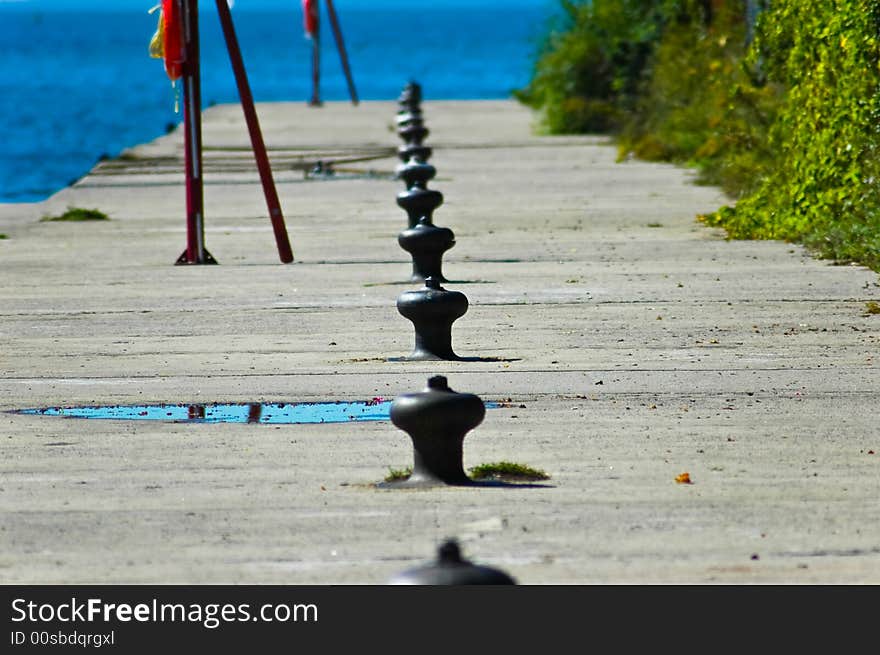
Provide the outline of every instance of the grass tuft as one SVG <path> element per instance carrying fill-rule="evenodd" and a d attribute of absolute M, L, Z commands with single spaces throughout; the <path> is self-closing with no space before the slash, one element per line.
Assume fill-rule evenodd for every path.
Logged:
<path fill-rule="evenodd" d="M 520 481 L 527 480 L 547 480 L 550 476 L 542 470 L 533 468 L 525 465 L 506 461 L 482 464 L 469 469 L 472 479 L 477 480 L 494 480 L 511 481 L 516 480 Z"/>
<path fill-rule="evenodd" d="M 505 482 L 546 480 L 551 477 L 544 471 L 521 464 L 505 461 L 491 463 L 484 463 L 469 469 L 471 479 L 477 481 L 507 481 Z M 389 468 L 389 474 L 384 478 L 384 482 L 401 482 L 409 479 L 412 473 L 412 466 L 399 469 Z"/>
<path fill-rule="evenodd" d="M 69 221 L 73 222 L 82 221 L 109 220 L 109 216 L 97 209 L 89 209 L 73 207 L 69 207 L 63 214 L 54 216 L 46 215 L 42 217 L 41 221 Z"/>
<path fill-rule="evenodd" d="M 402 469 L 389 468 L 389 473 L 384 479 L 385 482 L 398 482 L 406 480 L 410 477 L 412 471 L 412 467 L 406 467 Z"/>

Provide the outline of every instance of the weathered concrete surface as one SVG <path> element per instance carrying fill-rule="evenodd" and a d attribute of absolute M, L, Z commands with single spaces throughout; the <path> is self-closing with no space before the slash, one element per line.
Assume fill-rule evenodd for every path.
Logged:
<path fill-rule="evenodd" d="M 506 459 L 544 469 L 553 476 L 542 488 L 381 490 L 371 486 L 412 459 L 409 438 L 387 422 L 278 426 L 77 420 L 0 413 L 0 583 L 377 583 L 431 557 L 439 540 L 457 535 L 468 558 L 505 569 L 522 583 L 880 583 L 880 436 L 877 429 L 879 316 L 865 311 L 880 295 L 875 272 L 813 260 L 789 243 L 729 242 L 694 219 L 726 201 L 716 189 L 693 185 L 689 173 L 671 166 L 616 160 L 615 148 L 598 137 L 533 137 L 530 112 L 511 102 L 424 102 L 438 176 L 430 185 L 446 196 L 434 222 L 454 230 L 458 242 L 445 258 L 446 287 L 466 293 L 471 307 L 453 328 L 456 352 L 482 361 L 423 363 L 392 361 L 413 349 L 413 327 L 395 311 L 396 296 L 409 287 L 410 261 L 395 241 L 407 218 L 396 205 L 394 103 L 258 105 L 296 261 L 281 265 L 239 106 L 217 106 L 205 113 L 206 245 L 220 266 L 173 266 L 186 242 L 179 132 L 134 149 L 41 204 L 0 206 L 0 340 L 0 410 L 66 405 L 386 399 L 422 389 L 429 375 L 445 374 L 452 388 L 507 402 L 465 438 L 465 466 Z M 39 221 L 70 206 L 98 207 L 112 220 L 77 224 Z M 335 179 L 306 179 L 308 164 L 344 156 L 369 158 L 340 164 Z M 675 483 L 686 471 L 694 484 Z"/>

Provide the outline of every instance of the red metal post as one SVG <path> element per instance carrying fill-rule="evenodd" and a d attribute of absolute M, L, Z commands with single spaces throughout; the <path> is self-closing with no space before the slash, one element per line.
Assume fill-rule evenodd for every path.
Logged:
<path fill-rule="evenodd" d="M 332 0 L 326 0 L 328 12 L 343 70 L 345 74 L 352 104 L 357 105 L 359 101 L 353 80 L 349 65 L 340 25 Z"/>
<path fill-rule="evenodd" d="M 179 6 L 182 21 L 184 52 L 183 74 L 181 80 L 183 86 L 184 108 L 184 136 L 187 225 L 187 247 L 175 264 L 214 264 L 218 263 L 204 247 L 204 232 L 201 115 L 198 9 L 198 0 L 176 0 Z"/>
<path fill-rule="evenodd" d="M 237 85 L 241 102 L 245 117 L 272 224 L 280 258 L 284 264 L 294 261 L 268 157 L 254 105 L 254 103 L 228 5 L 226 0 L 216 0 L 217 7 Z"/>

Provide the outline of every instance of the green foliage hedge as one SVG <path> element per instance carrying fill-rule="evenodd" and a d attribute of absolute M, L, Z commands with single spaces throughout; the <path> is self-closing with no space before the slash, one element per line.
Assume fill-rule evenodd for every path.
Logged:
<path fill-rule="evenodd" d="M 589 2 L 569 0 L 560 0 L 563 11 L 558 25 L 552 28 L 541 49 L 533 77 L 529 85 L 513 94 L 523 103 L 542 110 L 544 129 L 550 133 L 605 132 L 618 129 L 635 101 L 647 60 L 659 35 L 662 18 L 655 3 L 638 0 L 593 0 Z"/>
<path fill-rule="evenodd" d="M 622 154 L 694 165 L 705 182 L 722 186 L 736 202 L 700 219 L 724 228 L 731 238 L 773 238 L 804 243 L 821 256 L 842 262 L 857 261 L 880 271 L 880 4 L 873 0 L 768 0 L 760 13 L 752 35 L 747 25 L 745 0 L 669 0 L 562 2 L 570 19 L 565 31 L 551 34 L 538 57 L 532 81 L 517 97 L 541 111 L 548 132 L 607 132 L 615 134 Z M 582 78 L 605 81 L 587 85 Z"/>

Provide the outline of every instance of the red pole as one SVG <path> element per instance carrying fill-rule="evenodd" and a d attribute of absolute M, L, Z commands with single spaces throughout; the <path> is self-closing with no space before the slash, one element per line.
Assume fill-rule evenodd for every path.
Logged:
<path fill-rule="evenodd" d="M 326 0 L 330 20 L 340 58 L 347 82 L 352 104 L 357 105 L 359 101 L 358 99 L 349 65 L 340 25 L 334 7 L 332 0 Z"/>
<path fill-rule="evenodd" d="M 204 227 L 202 161 L 201 110 L 198 14 L 198 0 L 176 0 L 182 21 L 184 52 L 184 60 L 182 68 L 182 80 L 184 100 L 184 140 L 187 218 L 187 246 L 185 252 L 177 259 L 176 264 L 214 264 L 218 263 L 204 247 Z"/>
<path fill-rule="evenodd" d="M 243 110 L 245 117 L 270 216 L 280 258 L 283 264 L 294 261 L 267 153 L 255 109 L 253 100 L 227 0 L 216 0 L 217 7 L 237 85 Z"/>

